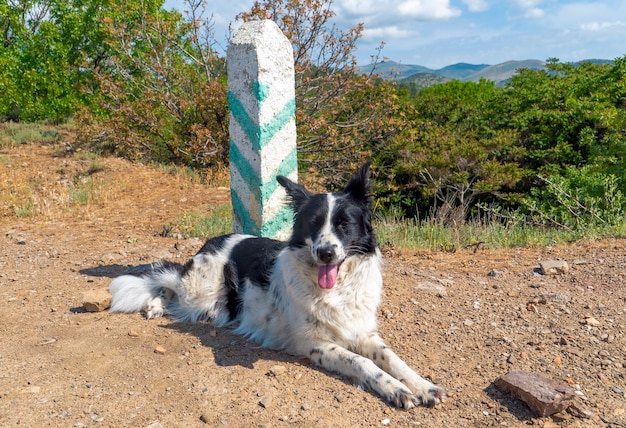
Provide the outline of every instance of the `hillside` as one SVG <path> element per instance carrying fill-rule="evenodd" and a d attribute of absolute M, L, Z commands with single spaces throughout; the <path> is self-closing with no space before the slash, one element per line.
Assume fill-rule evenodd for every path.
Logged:
<path fill-rule="evenodd" d="M 476 82 L 482 79 L 493 80 L 498 86 L 508 81 L 520 68 L 540 70 L 545 69 L 546 62 L 541 60 L 530 59 L 526 60 L 512 60 L 493 65 L 481 64 L 458 63 L 446 66 L 440 69 L 431 69 L 422 65 L 405 64 L 393 61 L 385 61 L 377 64 L 375 70 L 373 65 L 357 66 L 357 71 L 362 74 L 374 72 L 385 78 L 405 83 L 415 83 L 420 87 L 425 87 L 434 84 L 441 83 L 451 80 L 472 81 Z M 598 59 L 586 59 L 573 64 L 579 64 L 583 62 L 591 62 L 597 64 L 610 64 L 612 60 Z"/>
<path fill-rule="evenodd" d="M 511 78 L 515 74 L 518 69 L 534 69 L 539 70 L 545 68 L 545 62 L 537 60 L 525 60 L 521 61 L 510 61 L 486 67 L 465 77 L 464 81 L 478 81 L 482 78 L 493 81 L 497 83 L 503 82 Z"/>
<path fill-rule="evenodd" d="M 454 79 L 432 73 L 416 73 L 407 77 L 397 80 L 401 83 L 408 84 L 414 84 L 418 88 L 423 88 L 431 86 L 436 84 L 445 83 Z"/>

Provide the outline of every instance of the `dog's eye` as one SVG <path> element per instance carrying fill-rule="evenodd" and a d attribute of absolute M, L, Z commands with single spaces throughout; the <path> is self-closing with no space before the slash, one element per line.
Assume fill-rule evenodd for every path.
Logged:
<path fill-rule="evenodd" d="M 337 227 L 343 230 L 344 230 L 349 227 L 349 223 L 348 221 L 344 219 L 340 219 L 337 223 Z"/>

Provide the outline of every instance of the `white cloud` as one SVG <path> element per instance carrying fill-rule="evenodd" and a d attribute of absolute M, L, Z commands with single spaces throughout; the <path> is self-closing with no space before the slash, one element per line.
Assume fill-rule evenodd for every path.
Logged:
<path fill-rule="evenodd" d="M 539 7 L 543 2 L 543 0 L 516 0 L 512 3 L 519 9 L 521 9 L 523 18 L 528 18 L 535 19 L 545 17 L 545 11 Z"/>
<path fill-rule="evenodd" d="M 455 8 L 450 5 L 448 0 L 407 0 L 399 4 L 398 9 L 400 13 L 420 19 L 430 20 L 447 19 L 461 15 L 461 10 Z"/>
<path fill-rule="evenodd" d="M 400 21 L 406 21 L 410 19 L 429 20 L 443 20 L 455 17 L 460 15 L 461 11 L 451 5 L 449 0 L 405 0 L 401 1 L 395 0 L 337 0 L 334 4 L 351 19 L 366 21 L 373 20 L 389 22 Z"/>
<path fill-rule="evenodd" d="M 626 22 L 619 21 L 607 22 L 609 21 L 599 22 L 595 21 L 593 22 L 585 23 L 581 24 L 580 28 L 585 31 L 593 31 L 591 32 L 601 31 L 616 27 L 626 27 Z"/>
<path fill-rule="evenodd" d="M 536 8 L 531 8 L 526 10 L 524 14 L 525 19 L 526 18 L 530 18 L 534 19 L 541 18 L 545 15 L 544 9 L 534 7 Z"/>
<path fill-rule="evenodd" d="M 485 11 L 489 9 L 489 6 L 486 0 L 462 0 L 463 3 L 467 6 L 469 11 L 472 12 L 481 12 Z"/>
<path fill-rule="evenodd" d="M 397 26 L 387 26 L 383 27 L 372 27 L 374 28 L 366 27 L 363 33 L 363 38 L 367 40 L 390 40 L 402 38 L 406 38 L 417 35 L 417 32 L 401 28 Z"/>

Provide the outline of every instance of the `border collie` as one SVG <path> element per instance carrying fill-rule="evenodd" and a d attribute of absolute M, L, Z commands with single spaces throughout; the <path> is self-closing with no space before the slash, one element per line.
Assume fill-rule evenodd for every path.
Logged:
<path fill-rule="evenodd" d="M 134 268 L 111 282 L 110 289 L 113 296 L 111 310 L 115 312 L 145 312 L 146 318 L 156 318 L 166 314 L 180 321 L 210 320 L 215 327 L 233 326 L 235 333 L 243 335 L 265 347 L 277 349 L 308 358 L 320 367 L 358 380 L 359 385 L 377 393 L 390 404 L 406 410 L 416 405 L 435 406 L 447 396 L 444 390 L 421 377 L 387 347 L 377 332 L 376 312 L 380 302 L 382 288 L 381 257 L 372 228 L 372 203 L 368 188 L 369 168 L 368 162 L 360 168 L 340 193 L 313 194 L 303 187 L 282 176 L 276 179 L 285 188 L 295 213 L 292 236 L 288 242 L 239 234 L 233 234 L 209 239 L 194 257 L 183 265 L 167 262 L 155 263 Z"/>

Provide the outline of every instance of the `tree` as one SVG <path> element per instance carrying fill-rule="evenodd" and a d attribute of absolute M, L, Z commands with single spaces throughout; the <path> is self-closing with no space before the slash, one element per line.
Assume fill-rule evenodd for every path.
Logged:
<path fill-rule="evenodd" d="M 219 59 L 212 49 L 212 21 L 203 19 L 203 2 L 199 0 L 188 0 L 189 14 L 185 19 L 179 12 L 162 10 L 162 0 L 145 0 L 110 5 L 103 29 L 109 53 L 94 71 L 95 83 L 91 97 L 91 106 L 78 117 L 81 124 L 79 138 L 82 142 L 96 142 L 100 148 L 131 158 L 145 158 L 161 162 L 173 162 L 199 168 L 222 165 L 227 161 L 228 145 L 228 114 L 223 61 Z"/>

